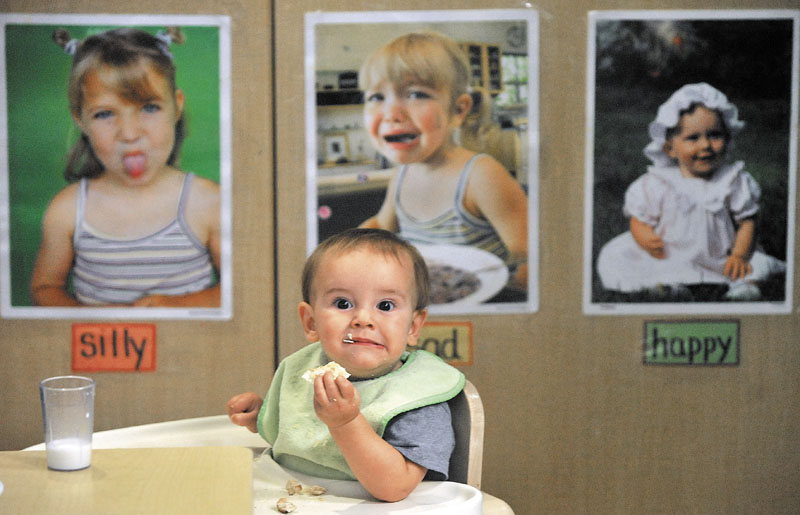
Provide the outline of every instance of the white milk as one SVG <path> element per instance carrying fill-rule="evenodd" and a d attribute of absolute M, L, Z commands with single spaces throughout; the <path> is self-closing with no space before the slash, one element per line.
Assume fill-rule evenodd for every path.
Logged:
<path fill-rule="evenodd" d="M 85 468 L 89 466 L 91 461 L 91 442 L 83 441 L 77 438 L 68 438 L 66 439 L 54 440 L 46 444 L 46 452 L 48 468 L 58 470 L 75 470 Z"/>

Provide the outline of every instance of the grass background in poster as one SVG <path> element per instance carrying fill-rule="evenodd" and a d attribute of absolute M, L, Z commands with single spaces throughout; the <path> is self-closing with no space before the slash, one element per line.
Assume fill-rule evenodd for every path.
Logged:
<path fill-rule="evenodd" d="M 67 87 L 72 58 L 52 41 L 52 33 L 57 28 L 66 28 L 72 37 L 81 39 L 114 26 L 8 24 L 6 28 L 6 65 L 9 169 L 8 173 L 11 306 L 30 306 L 29 284 L 40 240 L 40 230 L 43 213 L 50 199 L 68 183 L 62 178 L 67 154 L 79 135 L 68 110 Z M 176 85 L 185 92 L 185 115 L 187 134 L 181 150 L 180 169 L 220 182 L 219 27 L 181 27 L 186 39 L 182 45 L 173 44 L 170 49 L 176 62 Z M 163 26 L 139 26 L 138 28 L 154 34 Z"/>

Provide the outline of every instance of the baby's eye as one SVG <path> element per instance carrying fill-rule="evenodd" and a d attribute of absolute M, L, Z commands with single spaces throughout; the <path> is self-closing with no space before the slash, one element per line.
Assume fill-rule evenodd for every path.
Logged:
<path fill-rule="evenodd" d="M 377 306 L 379 310 L 384 311 L 391 311 L 395 306 L 394 302 L 393 302 L 389 300 L 384 300 L 380 302 L 379 302 Z"/>
<path fill-rule="evenodd" d="M 408 91 L 407 96 L 412 99 L 428 99 L 432 97 L 429 93 L 423 90 L 417 89 L 413 89 Z"/>
<path fill-rule="evenodd" d="M 352 307 L 352 303 L 348 300 L 343 298 L 336 298 L 338 299 L 334 300 L 334 304 L 336 308 L 344 310 Z"/>
<path fill-rule="evenodd" d="M 142 106 L 142 110 L 147 113 L 153 113 L 157 112 L 161 110 L 161 106 L 158 104 L 150 102 L 151 103 L 147 103 Z"/>
<path fill-rule="evenodd" d="M 97 120 L 101 120 L 109 118 L 112 116 L 112 112 L 109 110 L 102 110 L 96 112 L 92 114 L 92 118 Z"/>
<path fill-rule="evenodd" d="M 376 93 L 368 93 L 366 97 L 367 102 L 379 102 L 384 100 L 384 95 L 381 93 L 374 92 Z"/>

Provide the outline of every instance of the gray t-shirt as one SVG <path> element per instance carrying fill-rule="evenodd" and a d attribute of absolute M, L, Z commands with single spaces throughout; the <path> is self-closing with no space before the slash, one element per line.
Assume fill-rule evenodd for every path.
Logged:
<path fill-rule="evenodd" d="M 426 406 L 397 415 L 388 423 L 382 438 L 389 443 L 409 460 L 428 469 L 425 480 L 446 480 L 448 476 L 450 458 L 455 446 L 455 437 L 452 423 L 450 407 L 447 402 Z"/>

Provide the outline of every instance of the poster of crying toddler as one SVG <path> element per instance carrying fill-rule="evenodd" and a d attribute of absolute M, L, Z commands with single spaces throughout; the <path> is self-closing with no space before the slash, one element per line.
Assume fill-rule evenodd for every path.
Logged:
<path fill-rule="evenodd" d="M 431 313 L 477 313 L 532 312 L 538 310 L 538 18 L 535 10 L 477 10 L 349 12 L 315 12 L 306 14 L 306 78 L 307 248 L 309 252 L 324 238 L 353 226 L 395 231 L 418 248 L 429 266 L 432 290 Z"/>

